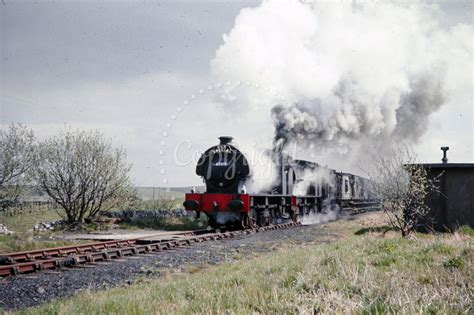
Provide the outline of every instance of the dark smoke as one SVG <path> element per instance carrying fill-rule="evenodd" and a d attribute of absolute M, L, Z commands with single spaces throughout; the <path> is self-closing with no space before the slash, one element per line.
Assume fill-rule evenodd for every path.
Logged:
<path fill-rule="evenodd" d="M 307 144 L 312 143 L 317 144 L 320 149 L 329 146 L 340 146 L 348 147 L 352 145 L 357 146 L 359 140 L 373 139 L 375 143 L 385 138 L 391 141 L 405 141 L 416 142 L 427 129 L 430 115 L 439 109 L 445 100 L 444 90 L 440 79 L 433 74 L 411 79 L 409 87 L 405 92 L 387 90 L 383 98 L 377 99 L 371 97 L 368 91 L 364 91 L 356 81 L 347 79 L 340 82 L 329 98 L 321 99 L 305 100 L 290 106 L 276 105 L 271 109 L 275 129 L 274 146 L 278 152 L 290 143 Z"/>
<path fill-rule="evenodd" d="M 413 80 L 410 85 L 411 91 L 402 95 L 400 108 L 397 111 L 397 126 L 394 133 L 396 138 L 409 140 L 415 142 L 424 134 L 428 127 L 430 115 L 438 110 L 446 100 L 443 86 L 438 78 L 421 77 Z"/>

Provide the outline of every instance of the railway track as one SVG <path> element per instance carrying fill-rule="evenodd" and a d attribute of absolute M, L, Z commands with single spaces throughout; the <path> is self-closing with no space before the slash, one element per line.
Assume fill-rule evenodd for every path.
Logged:
<path fill-rule="evenodd" d="M 44 270 L 63 268 L 71 268 L 89 265 L 99 262 L 109 261 L 126 257 L 159 252 L 165 251 L 187 246 L 206 241 L 217 240 L 241 236 L 265 231 L 291 228 L 301 224 L 291 222 L 282 224 L 235 231 L 221 232 L 216 232 L 204 230 L 169 234 L 157 234 L 156 236 L 164 237 L 158 240 L 147 240 L 143 238 L 136 238 L 124 240 L 107 241 L 44 249 L 11 253 L 0 256 L 0 277 L 7 277 Z"/>

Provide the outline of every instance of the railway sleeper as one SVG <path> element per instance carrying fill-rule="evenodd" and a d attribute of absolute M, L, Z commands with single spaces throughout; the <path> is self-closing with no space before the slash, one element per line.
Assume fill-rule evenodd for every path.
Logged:
<path fill-rule="evenodd" d="M 94 264 L 95 262 L 104 261 L 153 252 L 159 252 L 165 250 L 169 250 L 209 240 L 216 240 L 257 233 L 264 231 L 274 230 L 287 228 L 299 225 L 299 223 L 286 223 L 279 225 L 274 225 L 239 231 L 230 231 L 222 233 L 209 235 L 198 235 L 190 233 L 193 237 L 186 239 L 150 244 L 139 246 L 130 246 L 137 243 L 136 240 L 124 241 L 81 247 L 81 246 L 53 251 L 49 251 L 45 250 L 31 253 L 25 253 L 25 256 L 18 256 L 18 260 L 23 259 L 33 260 L 32 262 L 20 263 L 8 256 L 0 257 L 0 263 L 5 264 L 11 264 L 11 266 L 0 268 L 0 276 L 16 275 L 37 270 L 41 270 L 68 267 L 86 267 L 85 264 Z M 60 259 L 50 259 L 53 255 L 61 257 Z M 38 258 L 43 260 L 35 262 Z"/>

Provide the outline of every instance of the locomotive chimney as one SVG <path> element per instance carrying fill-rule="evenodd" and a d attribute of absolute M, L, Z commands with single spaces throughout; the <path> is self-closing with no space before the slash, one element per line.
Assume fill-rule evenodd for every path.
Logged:
<path fill-rule="evenodd" d="M 449 147 L 441 147 L 441 149 L 443 152 L 443 154 L 442 163 L 445 164 L 448 162 L 447 153 L 447 152 L 449 149 Z"/>
<path fill-rule="evenodd" d="M 229 143 L 232 142 L 233 138 L 234 137 L 226 136 L 221 136 L 220 138 L 219 136 L 220 144 L 220 145 L 224 145 Z"/>

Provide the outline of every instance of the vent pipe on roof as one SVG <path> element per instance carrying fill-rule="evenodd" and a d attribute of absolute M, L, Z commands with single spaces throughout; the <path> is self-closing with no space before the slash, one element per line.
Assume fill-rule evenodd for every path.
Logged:
<path fill-rule="evenodd" d="M 442 163 L 445 164 L 448 162 L 447 153 L 447 152 L 449 149 L 449 147 L 441 147 L 441 149 L 443 152 L 443 154 Z"/>

